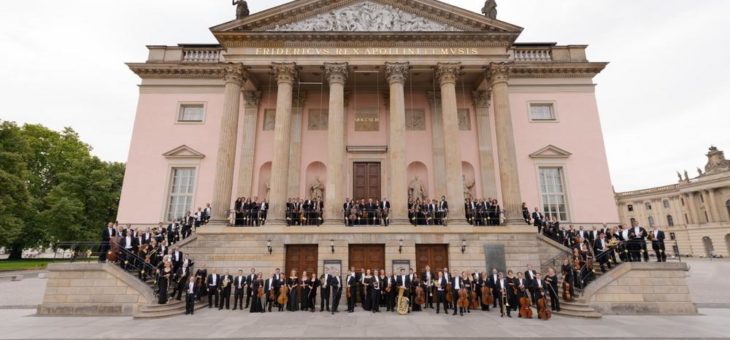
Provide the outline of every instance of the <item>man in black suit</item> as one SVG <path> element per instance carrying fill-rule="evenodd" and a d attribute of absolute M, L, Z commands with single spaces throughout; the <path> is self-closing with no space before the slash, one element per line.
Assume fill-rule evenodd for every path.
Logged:
<path fill-rule="evenodd" d="M 396 280 L 396 286 L 398 290 L 401 286 L 405 289 L 404 292 L 404 296 L 408 297 L 410 289 L 411 283 L 410 276 L 405 273 L 405 269 L 401 268 L 400 273 L 397 277 Z"/>
<path fill-rule="evenodd" d="M 219 310 L 221 310 L 225 307 L 226 309 L 230 309 L 230 300 L 233 281 L 233 277 L 227 272 L 221 279 L 221 294 L 220 299 Z"/>
<path fill-rule="evenodd" d="M 544 216 L 541 212 L 540 213 L 537 207 L 534 207 L 534 210 L 532 214 L 532 218 L 534 222 L 534 226 L 538 228 L 538 233 L 542 233 L 541 232 L 543 226 L 543 222 Z"/>
<path fill-rule="evenodd" d="M 339 305 L 342 292 L 342 284 L 341 279 L 338 272 L 336 271 L 330 276 L 328 285 L 332 292 L 332 301 L 331 312 L 332 314 L 336 313 Z"/>
<path fill-rule="evenodd" d="M 654 251 L 657 258 L 657 262 L 666 262 L 665 242 L 665 233 L 659 227 L 655 225 L 652 232 L 652 247 Z"/>
<path fill-rule="evenodd" d="M 452 301 L 454 305 L 454 310 L 453 315 L 457 315 L 457 310 L 463 317 L 463 309 L 459 308 L 457 303 L 458 299 L 458 293 L 460 289 L 464 288 L 465 283 L 461 276 L 455 275 L 453 275 L 452 284 Z"/>
<path fill-rule="evenodd" d="M 247 288 L 246 289 L 246 304 L 244 308 L 247 309 L 249 308 L 249 304 L 251 300 L 252 296 L 255 296 L 255 292 L 253 290 L 253 284 L 256 279 L 257 279 L 256 274 L 255 268 L 251 267 L 250 273 L 246 278 L 245 284 Z"/>
<path fill-rule="evenodd" d="M 99 257 L 99 262 L 106 262 L 107 253 L 111 248 L 110 242 L 112 237 L 116 236 L 116 231 L 113 227 L 112 222 L 108 222 L 107 227 L 102 230 L 101 237 L 102 241 L 99 248 L 100 252 Z"/>
<path fill-rule="evenodd" d="M 506 311 L 507 316 L 511 318 L 511 311 L 512 307 L 508 306 L 509 302 L 509 291 L 510 283 L 508 278 L 504 278 L 503 273 L 500 272 L 493 291 L 496 291 L 498 298 L 497 298 L 500 308 L 501 313 L 501 317 L 504 317 Z"/>
<path fill-rule="evenodd" d="M 643 253 L 644 262 L 648 262 L 648 253 L 647 249 L 646 238 L 648 234 L 645 228 L 639 225 L 636 220 L 632 219 L 631 223 L 633 227 L 629 229 L 629 237 L 633 245 L 633 252 L 630 251 L 634 262 L 641 262 L 641 254 Z"/>
<path fill-rule="evenodd" d="M 181 265 L 183 260 L 183 254 L 176 245 L 172 247 L 171 258 L 172 264 L 173 268 L 172 268 L 174 272 L 177 272 Z"/>
<path fill-rule="evenodd" d="M 196 278 L 193 276 L 191 276 L 186 284 L 184 284 L 186 293 L 186 315 L 194 315 L 195 303 L 197 293 L 197 289 L 195 283 Z"/>
<path fill-rule="evenodd" d="M 331 276 L 329 272 L 325 272 L 320 279 L 321 283 L 320 291 L 321 297 L 320 312 L 323 312 L 325 309 L 330 312 L 330 294 L 331 288 L 330 283 Z"/>
<path fill-rule="evenodd" d="M 389 225 L 389 220 L 390 202 L 386 199 L 388 198 L 383 198 L 382 203 L 381 201 L 380 206 L 382 213 L 382 223 L 385 227 Z"/>
<path fill-rule="evenodd" d="M 208 276 L 206 281 L 208 289 L 208 303 L 209 303 L 208 307 L 212 309 L 214 302 L 217 307 L 219 303 L 221 281 L 219 276 L 216 272 L 213 268 Z"/>
<path fill-rule="evenodd" d="M 277 296 L 275 292 L 274 299 L 269 298 L 272 290 L 276 291 L 276 282 L 278 281 L 276 278 L 276 273 L 272 273 L 272 274 L 264 283 L 265 304 L 264 309 L 271 313 L 272 307 Z"/>
<path fill-rule="evenodd" d="M 347 299 L 347 311 L 350 313 L 354 312 L 355 301 L 356 295 L 356 286 L 357 282 L 356 275 L 353 268 L 348 275 L 346 284 L 350 291 L 350 295 Z M 314 306 L 313 309 L 314 311 Z"/>
<path fill-rule="evenodd" d="M 493 303 L 492 308 L 496 308 L 499 302 L 500 293 L 497 288 L 497 286 L 499 282 L 499 276 L 498 272 L 496 268 L 492 268 L 492 273 L 488 276 L 487 283 L 488 287 L 490 287 L 492 293 L 493 299 Z"/>
<path fill-rule="evenodd" d="M 536 298 L 534 286 L 536 278 L 536 272 L 533 268 L 531 264 L 527 264 L 527 269 L 524 273 L 525 282 L 525 287 L 528 288 L 530 294 L 531 300 L 535 305 L 537 300 Z"/>
<path fill-rule="evenodd" d="M 275 269 L 274 277 L 273 286 L 274 284 L 275 295 L 273 296 L 278 297 L 279 295 L 280 289 L 282 285 L 284 283 L 281 277 L 281 273 L 279 268 Z M 274 302 L 273 302 L 275 306 L 279 305 L 277 300 L 275 297 Z"/>
<path fill-rule="evenodd" d="M 425 265 L 425 271 L 421 275 L 421 282 L 424 288 L 425 293 L 426 297 L 426 304 L 425 308 L 429 308 L 433 309 L 433 300 L 434 296 L 431 295 L 432 293 L 431 289 L 433 281 L 435 277 L 431 271 L 429 265 Z"/>
<path fill-rule="evenodd" d="M 607 236 L 603 233 L 599 234 L 599 239 L 595 241 L 593 246 L 594 248 L 594 252 L 600 265 L 601 271 L 605 273 L 606 271 L 605 267 L 608 263 L 608 267 L 611 268 L 611 264 L 608 261 L 608 244 L 605 238 Z"/>
<path fill-rule="evenodd" d="M 234 293 L 234 303 L 233 310 L 239 308 L 243 310 L 243 302 L 244 288 L 247 282 L 247 278 L 243 274 L 242 268 L 238 273 L 238 275 L 234 279 L 233 285 Z"/>

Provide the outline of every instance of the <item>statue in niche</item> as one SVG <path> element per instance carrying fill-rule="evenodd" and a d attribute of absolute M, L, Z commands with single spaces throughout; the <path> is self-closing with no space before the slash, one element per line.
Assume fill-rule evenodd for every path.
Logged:
<path fill-rule="evenodd" d="M 425 188 L 422 182 L 420 181 L 418 176 L 415 176 L 413 180 L 409 183 L 409 187 L 408 192 L 409 200 L 414 200 L 419 199 L 423 200 L 426 199 L 426 195 Z"/>
<path fill-rule="evenodd" d="M 462 175 L 463 182 L 463 186 L 464 198 L 467 199 L 472 199 L 473 197 L 472 193 L 472 189 L 475 185 L 475 181 L 471 179 L 468 183 L 465 175 Z"/>
<path fill-rule="evenodd" d="M 264 183 L 265 189 L 265 195 L 267 203 L 269 201 L 270 191 L 270 181 L 269 183 L 268 181 Z"/>
<path fill-rule="evenodd" d="M 237 6 L 236 9 L 236 19 L 241 19 L 248 16 L 250 13 L 248 8 L 247 1 L 243 0 L 232 0 L 232 5 Z"/>
<path fill-rule="evenodd" d="M 496 19 L 497 15 L 497 5 L 496 0 L 489 0 L 485 1 L 485 4 L 482 9 L 482 13 L 486 16 L 491 19 Z"/>
<path fill-rule="evenodd" d="M 319 176 L 316 176 L 315 179 L 310 187 L 310 198 L 314 200 L 322 201 L 323 200 L 323 196 L 324 188 L 319 178 Z"/>

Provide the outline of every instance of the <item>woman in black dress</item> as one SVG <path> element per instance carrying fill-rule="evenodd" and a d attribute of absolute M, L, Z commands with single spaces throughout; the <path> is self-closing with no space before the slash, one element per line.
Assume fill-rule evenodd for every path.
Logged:
<path fill-rule="evenodd" d="M 263 285 L 262 274 L 258 273 L 253 281 L 252 288 L 253 289 L 252 300 L 250 310 L 251 313 L 263 313 L 264 309 L 262 304 L 262 300 L 264 297 Z"/>
<path fill-rule="evenodd" d="M 287 311 L 299 311 L 299 306 L 301 291 L 301 282 L 297 275 L 297 271 L 292 269 L 290 277 L 286 279 L 286 284 L 289 289 L 289 295 L 287 303 Z"/>
<path fill-rule="evenodd" d="M 315 312 L 316 306 L 315 302 L 316 300 L 317 291 L 320 285 L 320 281 L 317 277 L 317 273 L 312 273 L 309 282 L 310 288 L 309 292 L 307 296 L 308 304 L 310 307 L 311 312 Z"/>
<path fill-rule="evenodd" d="M 372 282 L 373 280 L 370 269 L 367 269 L 362 279 L 362 283 L 364 287 L 365 297 L 364 295 L 364 300 L 362 304 L 364 310 L 370 311 L 372 306 L 372 294 L 373 296 L 372 289 L 373 287 Z"/>
<path fill-rule="evenodd" d="M 171 264 L 168 260 L 164 262 L 164 267 L 160 273 L 158 279 L 158 304 L 166 304 L 168 300 L 168 292 L 170 281 L 172 275 L 172 271 Z"/>
<path fill-rule="evenodd" d="M 303 271 L 302 276 L 302 293 L 300 297 L 301 301 L 301 310 L 303 311 L 307 311 L 310 305 L 309 304 L 308 296 L 311 289 L 311 282 L 309 276 L 307 275 L 307 271 Z"/>

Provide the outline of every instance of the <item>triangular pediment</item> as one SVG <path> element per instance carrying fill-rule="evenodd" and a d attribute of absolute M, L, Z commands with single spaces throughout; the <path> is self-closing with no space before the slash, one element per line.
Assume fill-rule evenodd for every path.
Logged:
<path fill-rule="evenodd" d="M 201 159 L 205 157 L 205 155 L 191 148 L 186 145 L 182 145 L 162 154 L 165 157 L 169 159 Z"/>
<path fill-rule="evenodd" d="M 570 157 L 571 153 L 563 149 L 557 147 L 553 145 L 548 145 L 535 152 L 532 153 L 528 156 L 531 158 L 566 158 Z"/>
<path fill-rule="evenodd" d="M 484 31 L 500 33 L 520 33 L 522 28 L 435 0 L 297 0 L 236 20 L 211 28 L 214 33 L 237 32 L 245 31 L 254 32 L 444 32 Z"/>

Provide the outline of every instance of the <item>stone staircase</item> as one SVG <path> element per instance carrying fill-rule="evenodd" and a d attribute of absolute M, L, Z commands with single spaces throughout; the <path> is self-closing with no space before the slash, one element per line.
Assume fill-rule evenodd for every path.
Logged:
<path fill-rule="evenodd" d="M 578 296 L 574 296 L 572 302 L 566 302 L 562 300 L 563 289 L 561 284 L 558 293 L 561 300 L 560 304 L 561 310 L 560 312 L 553 312 L 554 314 L 563 316 L 584 318 L 597 319 L 602 317 L 602 315 L 589 305 L 587 301 L 580 292 Z M 600 269 L 600 265 L 598 263 L 594 263 L 594 274 L 595 278 L 586 286 L 587 288 L 591 284 L 603 274 Z"/>
<path fill-rule="evenodd" d="M 180 315 L 185 315 L 185 301 L 172 299 L 167 304 L 161 305 L 155 303 L 141 306 L 138 312 L 134 315 L 134 319 L 151 319 L 162 318 Z M 195 308 L 196 311 L 208 305 L 202 301 L 196 303 Z"/>

